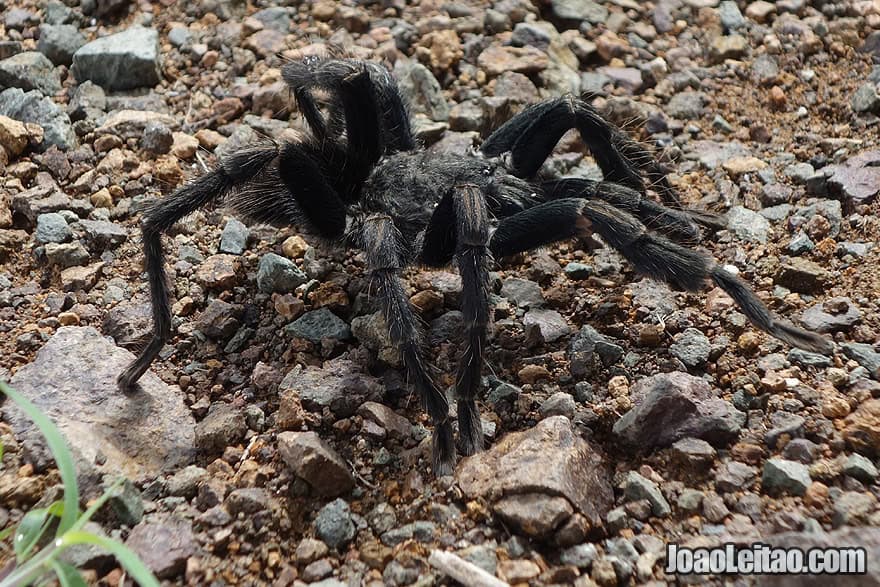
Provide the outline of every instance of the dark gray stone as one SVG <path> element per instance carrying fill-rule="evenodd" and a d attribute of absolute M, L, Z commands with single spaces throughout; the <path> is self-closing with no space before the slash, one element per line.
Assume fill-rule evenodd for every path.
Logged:
<path fill-rule="evenodd" d="M 234 218 L 230 218 L 226 223 L 222 232 L 219 248 L 219 252 L 240 255 L 246 250 L 249 233 L 248 227 L 240 221 Z"/>
<path fill-rule="evenodd" d="M 735 409 L 732 405 L 716 396 L 711 387 L 706 381 L 680 372 L 654 375 L 638 382 L 629 390 L 635 406 L 615 423 L 613 431 L 623 441 L 644 450 L 671 445 L 675 441 L 688 436 L 703 439 L 718 447 L 736 439 L 746 418 L 745 414 Z"/>
<path fill-rule="evenodd" d="M 786 492 L 795 495 L 803 495 L 812 482 L 808 468 L 802 463 L 775 458 L 765 461 L 762 479 L 762 488 L 766 493 L 774 494 Z"/>
<path fill-rule="evenodd" d="M 173 143 L 173 137 L 172 132 L 166 125 L 159 121 L 151 121 L 146 124 L 143 135 L 141 139 L 141 147 L 150 152 L 156 154 L 165 154 L 169 152 Z"/>
<path fill-rule="evenodd" d="M 765 434 L 765 442 L 770 449 L 775 449 L 778 441 L 783 435 L 794 438 L 803 436 L 803 427 L 805 423 L 805 419 L 801 416 L 787 412 L 773 412 L 770 417 L 770 428 Z"/>
<path fill-rule="evenodd" d="M 767 242 L 770 228 L 770 224 L 768 220 L 758 213 L 741 206 L 735 206 L 727 213 L 728 228 L 735 233 L 738 239 L 763 244 Z"/>
<path fill-rule="evenodd" d="M 630 471 L 626 476 L 623 487 L 624 497 L 628 501 L 637 501 L 643 499 L 648 500 L 651 504 L 653 514 L 658 517 L 664 517 L 671 514 L 671 507 L 656 484 L 635 471 Z"/>
<path fill-rule="evenodd" d="M 227 403 L 216 403 L 211 405 L 205 418 L 197 424 L 195 431 L 195 443 L 200 451 L 213 455 L 221 453 L 229 446 L 235 446 L 244 438 L 247 428 L 243 410 Z"/>
<path fill-rule="evenodd" d="M 290 260 L 274 253 L 267 253 L 260 258 L 256 279 L 259 290 L 264 293 L 288 293 L 293 291 L 298 287 L 308 281 L 308 277 Z"/>
<path fill-rule="evenodd" d="M 832 359 L 824 355 L 816 353 L 812 353 L 801 349 L 791 349 L 788 354 L 788 360 L 792 363 L 804 367 L 810 367 L 819 368 L 830 367 L 833 363 Z"/>
<path fill-rule="evenodd" d="M 856 204 L 867 204 L 874 201 L 880 189 L 880 150 L 864 151 L 839 165 L 831 165 L 824 169 L 828 176 L 828 186 L 831 192 L 849 199 Z"/>
<path fill-rule="evenodd" d="M 523 324 L 526 328 L 533 327 L 538 329 L 544 342 L 553 342 L 570 333 L 571 329 L 567 322 L 560 313 L 554 310 L 539 308 L 533 308 L 526 313 L 523 319 Z"/>
<path fill-rule="evenodd" d="M 813 442 L 804 438 L 794 438 L 787 443 L 783 451 L 783 456 L 785 459 L 799 462 L 806 464 L 812 463 L 815 458 L 819 447 Z"/>
<path fill-rule="evenodd" d="M 719 3 L 718 10 L 721 22 L 726 32 L 730 32 L 735 31 L 746 25 L 746 21 L 735 1 L 726 0 Z"/>
<path fill-rule="evenodd" d="M 128 233 L 125 227 L 119 224 L 104 220 L 80 220 L 77 224 L 84 230 L 86 239 L 93 250 L 101 251 L 117 247 L 124 243 L 128 237 Z"/>
<path fill-rule="evenodd" d="M 98 39 L 83 46 L 74 54 L 72 72 L 78 81 L 90 80 L 108 90 L 126 90 L 141 87 L 153 87 L 161 80 L 159 56 L 158 33 L 153 29 L 138 26 Z"/>
<path fill-rule="evenodd" d="M 349 325 L 334 314 L 327 308 L 320 309 L 308 312 L 298 319 L 284 328 L 285 333 L 291 336 L 303 338 L 315 343 L 319 343 L 325 338 L 343 340 L 351 339 L 352 334 Z"/>
<path fill-rule="evenodd" d="M 94 118 L 100 116 L 107 107 L 107 102 L 104 90 L 98 85 L 86 80 L 77 86 L 68 105 L 68 112 L 72 120 L 80 120 L 90 117 Z"/>
<path fill-rule="evenodd" d="M 665 109 L 666 114 L 675 118 L 686 120 L 690 120 L 699 119 L 703 112 L 707 99 L 706 95 L 701 92 L 683 92 L 674 95 L 669 101 Z"/>
<path fill-rule="evenodd" d="M 40 35 L 36 50 L 45 55 L 54 65 L 71 65 L 74 55 L 87 41 L 76 26 L 63 24 L 59 25 L 44 24 L 40 26 Z"/>
<path fill-rule="evenodd" d="M 600 4 L 591 0 L 551 0 L 551 6 L 554 14 L 557 18 L 565 20 L 582 21 L 586 21 L 592 24 L 597 24 L 604 23 L 608 17 L 608 10 Z"/>
<path fill-rule="evenodd" d="M 35 51 L 26 51 L 0 61 L 0 88 L 19 88 L 26 91 L 35 90 L 45 95 L 50 96 L 61 90 L 61 84 L 60 77 L 51 61 L 42 53 Z"/>
<path fill-rule="evenodd" d="M 42 214 L 37 219 L 37 225 L 35 233 L 35 239 L 38 244 L 55 243 L 62 243 L 72 239 L 72 232 L 64 216 L 55 212 Z"/>
<path fill-rule="evenodd" d="M 871 344 L 849 342 L 840 345 L 843 352 L 847 357 L 856 361 L 863 367 L 869 371 L 874 379 L 880 379 L 880 355 Z"/>
<path fill-rule="evenodd" d="M 682 361 L 685 366 L 692 369 L 703 365 L 708 361 L 711 348 L 710 340 L 700 330 L 693 328 L 688 328 L 681 334 L 669 348 L 671 354 L 675 357 Z"/>
<path fill-rule="evenodd" d="M 269 8 L 263 9 L 258 11 L 251 16 L 263 24 L 266 28 L 273 29 L 286 34 L 290 31 L 291 23 L 291 19 L 287 7 L 274 6 Z"/>
<path fill-rule="evenodd" d="M 333 549 L 339 549 L 349 543 L 355 537 L 356 529 L 349 506 L 344 500 L 338 498 L 322 507 L 315 519 L 315 535 Z"/>
<path fill-rule="evenodd" d="M 861 85 L 852 96 L 851 102 L 851 106 L 854 112 L 859 113 L 875 113 L 880 112 L 880 94 L 878 94 L 877 87 L 872 81 Z"/>
<path fill-rule="evenodd" d="M 531 308 L 543 306 L 544 300 L 540 285 L 533 281 L 517 278 L 508 278 L 503 282 L 500 294 L 515 304 L 520 307 Z"/>

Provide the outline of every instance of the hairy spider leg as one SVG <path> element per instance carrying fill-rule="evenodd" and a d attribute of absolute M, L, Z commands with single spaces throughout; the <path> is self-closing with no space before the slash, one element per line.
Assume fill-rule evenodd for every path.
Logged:
<path fill-rule="evenodd" d="M 324 174 L 311 154 L 301 145 L 289 143 L 283 147 L 279 161 L 278 170 L 280 178 L 290 194 L 294 196 L 296 204 L 305 216 L 311 226 L 322 236 L 329 238 L 338 238 L 344 233 L 346 226 L 346 207 L 339 195 L 326 179 Z M 278 217 L 277 211 L 266 209 L 267 216 L 274 216 L 274 222 L 282 221 L 286 226 L 292 224 L 290 217 Z M 256 220 L 269 221 L 255 216 L 251 210 L 242 210 Z"/>
<path fill-rule="evenodd" d="M 541 182 L 541 191 L 548 200 L 566 198 L 600 199 L 619 209 L 631 213 L 651 228 L 656 229 L 681 242 L 696 243 L 702 239 L 702 232 L 695 220 L 695 217 L 706 218 L 708 214 L 668 208 L 644 196 L 637 191 L 622 185 L 610 182 L 601 182 L 579 178 L 564 178 L 556 180 Z"/>
<path fill-rule="evenodd" d="M 167 278 L 164 266 L 164 254 L 161 239 L 162 234 L 169 229 L 179 220 L 215 199 L 223 196 L 240 184 L 248 181 L 262 171 L 278 154 L 276 145 L 271 145 L 244 150 L 233 154 L 216 169 L 196 179 L 156 204 L 144 216 L 141 223 L 146 268 L 150 288 L 153 317 L 153 332 L 151 340 L 134 361 L 118 376 L 117 383 L 122 391 L 129 390 L 148 368 L 170 336 L 171 324 Z"/>
<path fill-rule="evenodd" d="M 437 476 L 451 474 L 455 464 L 455 448 L 448 402 L 444 394 L 437 386 L 428 370 L 428 365 L 423 352 L 423 336 L 416 316 L 402 285 L 400 274 L 406 263 L 406 245 L 401 234 L 390 217 L 383 214 L 376 214 L 356 219 L 355 224 L 361 247 L 365 251 L 370 272 L 371 286 L 376 288 L 381 301 L 383 314 L 390 332 L 391 339 L 400 350 L 407 372 L 409 381 L 420 395 L 434 426 L 432 442 L 433 450 L 433 469 Z"/>
<path fill-rule="evenodd" d="M 454 187 L 451 194 L 455 216 L 456 241 L 455 262 L 462 280 L 462 291 L 461 306 L 463 317 L 465 340 L 463 349 L 459 358 L 456 381 L 457 412 L 459 427 L 459 447 L 463 455 L 469 456 L 481 450 L 483 445 L 483 433 L 478 409 L 475 402 L 480 383 L 489 317 L 489 266 L 491 255 L 488 248 L 489 232 L 489 214 L 484 193 L 477 185 L 462 185 Z"/>
<path fill-rule="evenodd" d="M 367 115 L 382 122 L 376 136 L 385 154 L 414 149 L 416 145 L 405 103 L 398 86 L 388 70 L 380 65 L 348 59 L 308 57 L 305 61 L 289 63 L 282 68 L 282 76 L 291 88 L 301 111 L 316 137 L 324 139 L 328 136 L 327 123 L 322 116 L 312 93 L 313 89 L 324 89 L 331 93 L 331 113 L 340 106 L 338 101 L 346 98 L 340 92 L 348 91 L 352 100 L 360 101 L 369 93 L 370 104 L 361 103 L 359 107 L 360 115 Z M 344 81 L 363 71 L 370 89 L 349 85 L 346 89 Z M 346 121 L 351 112 L 343 103 L 341 108 L 345 111 Z M 365 113 L 366 107 L 374 108 L 375 112 Z"/>
<path fill-rule="evenodd" d="M 641 193 L 645 193 L 644 181 L 639 172 L 643 170 L 666 203 L 680 207 L 680 201 L 666 179 L 665 173 L 658 163 L 647 151 L 618 128 L 604 119 L 591 105 L 576 97 L 566 96 L 541 103 L 525 109 L 496 130 L 482 145 L 481 151 L 488 156 L 497 156 L 507 151 L 511 151 L 513 168 L 516 175 L 525 178 L 533 178 L 565 133 L 572 129 L 577 128 L 583 140 L 601 169 L 606 180 L 629 187 Z"/>
<path fill-rule="evenodd" d="M 707 255 L 681 246 L 661 236 L 650 233 L 637 218 L 604 202 L 571 198 L 547 202 L 503 220 L 490 241 L 490 248 L 497 257 L 509 255 L 577 235 L 585 236 L 592 232 L 599 234 L 610 246 L 617 250 L 641 272 L 654 279 L 668 282 L 687 291 L 697 291 L 710 279 L 733 298 L 743 312 L 755 326 L 792 345 L 809 351 L 829 354 L 833 349 L 833 343 L 821 336 L 778 321 L 749 287 L 741 280 L 718 265 Z"/>

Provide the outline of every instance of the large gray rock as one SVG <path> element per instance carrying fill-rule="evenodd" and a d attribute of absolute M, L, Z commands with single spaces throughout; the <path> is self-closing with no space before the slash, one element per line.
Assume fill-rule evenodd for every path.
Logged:
<path fill-rule="evenodd" d="M 73 25 L 60 25 L 42 24 L 40 28 L 40 37 L 36 49 L 56 65 L 70 65 L 73 59 L 73 55 L 86 43 L 86 39 L 82 35 L 77 27 Z"/>
<path fill-rule="evenodd" d="M 90 80 L 108 90 L 124 90 L 142 87 L 153 87 L 161 80 L 159 55 L 158 32 L 153 29 L 141 27 L 133 27 L 124 31 L 95 40 L 81 47 L 74 55 L 72 71 L 78 81 Z"/>
<path fill-rule="evenodd" d="M 60 327 L 38 353 L 33 362 L 17 371 L 9 384 L 37 405 L 60 429 L 77 460 L 78 473 L 90 475 L 103 472 L 135 479 L 156 476 L 162 472 L 190 464 L 195 456 L 193 418 L 178 388 L 166 384 L 149 371 L 140 381 L 139 389 L 131 394 L 119 393 L 115 378 L 135 356 L 117 347 L 92 327 Z M 13 403 L 7 401 L 3 406 L 4 420 L 10 423 L 24 446 L 28 460 L 43 469 L 52 460 L 36 427 Z"/>
<path fill-rule="evenodd" d="M 32 90 L 37 90 L 45 95 L 52 95 L 61 90 L 61 84 L 60 77 L 53 64 L 46 56 L 39 52 L 33 51 L 26 51 L 0 61 L 0 88 L 7 87 L 16 87 L 27 91 Z"/>
<path fill-rule="evenodd" d="M 0 114 L 24 122 L 31 122 L 40 125 L 44 131 L 44 139 L 42 147 L 47 148 L 53 144 L 63 150 L 68 150 L 76 147 L 76 137 L 67 114 L 50 99 L 45 97 L 37 90 L 26 92 L 18 88 L 10 88 L 0 93 Z"/>
<path fill-rule="evenodd" d="M 571 505 L 574 512 L 582 515 L 594 525 L 598 525 L 613 503 L 613 492 L 603 458 L 597 449 L 573 430 L 570 420 L 562 415 L 543 419 L 532 429 L 508 434 L 490 449 L 463 460 L 456 471 L 455 477 L 464 494 L 470 499 L 482 498 L 494 502 L 506 497 L 530 493 L 547 500 L 563 496 Z M 547 520 L 546 512 L 551 512 L 552 527 L 565 522 L 558 513 L 560 508 L 548 503 L 546 508 L 535 506 L 535 519 Z M 503 511 L 508 509 L 503 501 L 498 507 Z"/>
<path fill-rule="evenodd" d="M 642 380 L 632 387 L 630 392 L 635 406 L 615 423 L 612 431 L 627 444 L 645 449 L 668 446 L 681 438 L 690 437 L 701 438 L 716 446 L 725 444 L 736 439 L 747 415 L 737 410 L 729 403 L 715 396 L 710 385 L 703 379 L 679 372 L 654 375 Z"/>

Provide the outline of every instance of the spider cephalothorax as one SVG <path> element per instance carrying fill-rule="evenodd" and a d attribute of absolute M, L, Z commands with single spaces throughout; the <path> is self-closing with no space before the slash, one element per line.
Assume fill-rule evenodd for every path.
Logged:
<path fill-rule="evenodd" d="M 301 142 L 263 143 L 229 154 L 216 168 L 173 193 L 146 212 L 142 224 L 146 265 L 152 296 L 154 331 L 153 340 L 118 378 L 121 389 L 130 389 L 143 374 L 172 334 L 161 234 L 182 218 L 215 199 L 251 220 L 278 226 L 293 226 L 339 244 L 364 250 L 374 291 L 379 295 L 392 340 L 400 349 L 410 382 L 421 395 L 434 424 L 434 473 L 449 474 L 455 462 L 455 444 L 447 399 L 432 378 L 423 353 L 419 324 L 400 280 L 401 270 L 412 263 L 440 267 L 454 262 L 461 276 L 465 342 L 456 379 L 459 450 L 467 456 L 481 449 L 483 436 L 476 403 L 488 322 L 488 272 L 492 260 L 574 237 L 596 234 L 648 276 L 694 292 L 711 280 L 728 293 L 757 327 L 795 346 L 828 354 L 830 341 L 776 320 L 742 280 L 717 265 L 711 258 L 674 241 L 695 242 L 701 235 L 699 224 L 713 222 L 709 215 L 680 209 L 677 197 L 656 160 L 585 102 L 572 96 L 548 100 L 525 109 L 505 123 L 483 143 L 478 154 L 429 154 L 415 142 L 404 101 L 393 78 L 382 66 L 349 58 L 310 58 L 283 66 L 283 74 L 311 131 Z M 537 172 L 565 132 L 576 128 L 603 172 L 605 182 L 577 178 L 542 180 Z M 645 180 L 661 195 L 668 207 L 646 198 Z"/>

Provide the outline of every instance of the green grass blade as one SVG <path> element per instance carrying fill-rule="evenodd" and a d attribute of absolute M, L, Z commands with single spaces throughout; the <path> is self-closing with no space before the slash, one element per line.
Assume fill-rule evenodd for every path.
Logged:
<path fill-rule="evenodd" d="M 25 514 L 20 522 L 16 531 L 13 546 L 17 559 L 20 563 L 27 559 L 33 549 L 39 542 L 41 538 L 46 531 L 52 519 L 49 508 L 40 508 L 29 511 Z"/>
<path fill-rule="evenodd" d="M 52 568 L 55 572 L 61 587 L 88 587 L 87 584 L 80 573 L 76 568 L 69 564 L 59 560 L 53 560 L 51 564 Z"/>
<path fill-rule="evenodd" d="M 14 532 L 15 528 L 13 526 L 9 526 L 1 531 L 0 532 L 0 542 L 4 541 Z"/>
<path fill-rule="evenodd" d="M 111 539 L 93 534 L 89 532 L 80 530 L 67 532 L 61 538 L 60 550 L 76 544 L 90 544 L 100 546 L 115 556 L 117 560 L 131 577 L 142 587 L 159 587 L 159 582 L 134 552 L 122 544 Z"/>
<path fill-rule="evenodd" d="M 12 389 L 0 380 L 0 391 L 11 399 L 37 426 L 45 438 L 48 446 L 56 462 L 64 489 L 64 510 L 55 536 L 60 536 L 71 528 L 77 519 L 79 512 L 78 508 L 79 498 L 74 461 L 71 453 L 59 431 L 52 421 L 30 401 L 22 395 Z"/>

